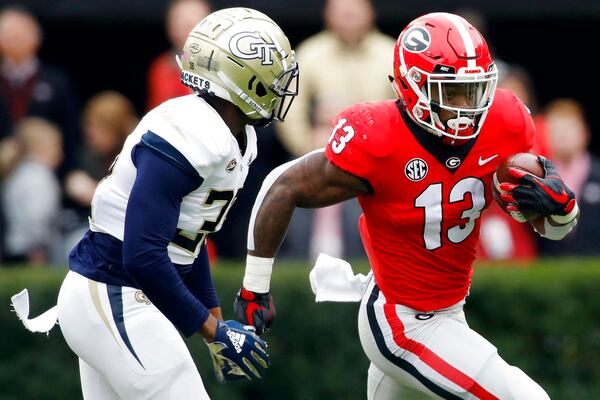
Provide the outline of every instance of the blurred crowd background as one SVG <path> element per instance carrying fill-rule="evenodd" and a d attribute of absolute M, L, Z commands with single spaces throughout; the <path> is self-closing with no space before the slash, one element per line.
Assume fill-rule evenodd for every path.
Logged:
<path fill-rule="evenodd" d="M 600 19 L 600 3 L 591 1 L 567 2 L 549 1 L 536 5 L 513 1 L 485 4 L 471 1 L 457 2 L 452 9 L 443 1 L 415 2 L 352 0 L 271 1 L 266 0 L 226 1 L 183 0 L 131 2 L 72 0 L 0 2 L 0 203 L 1 265 L 65 265 L 68 252 L 85 231 L 93 190 L 108 171 L 126 136 L 146 112 L 167 99 L 190 93 L 180 82 L 175 57 L 192 27 L 213 9 L 245 5 L 265 12 L 283 27 L 297 52 L 300 69 L 300 92 L 285 123 L 259 130 L 259 156 L 221 231 L 210 238 L 211 258 L 236 259 L 244 257 L 249 213 L 265 174 L 280 164 L 326 144 L 332 118 L 351 103 L 394 98 L 387 76 L 392 74 L 393 45 L 398 34 L 409 20 L 430 11 L 450 11 L 464 16 L 483 32 L 499 65 L 499 86 L 513 90 L 530 109 L 538 127 L 534 152 L 552 158 L 565 181 L 577 194 L 582 217 L 574 232 L 561 242 L 551 242 L 534 235 L 528 225 L 515 223 L 493 204 L 482 222 L 480 251 L 482 259 L 531 261 L 544 256 L 600 254 L 600 158 L 600 140 L 593 135 L 600 129 L 600 119 L 596 110 L 598 86 L 591 57 Z M 297 210 L 280 254 L 287 259 L 313 259 L 321 252 L 352 259 L 365 258 L 356 227 L 360 210 L 355 200 L 323 210 Z"/>

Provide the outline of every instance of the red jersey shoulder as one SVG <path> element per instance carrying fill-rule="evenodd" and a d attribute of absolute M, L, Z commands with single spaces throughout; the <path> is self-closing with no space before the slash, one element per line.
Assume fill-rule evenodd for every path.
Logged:
<path fill-rule="evenodd" d="M 399 142 L 399 135 L 397 131 L 398 121 L 402 119 L 394 100 L 386 100 L 377 102 L 356 104 L 345 109 L 333 120 L 333 128 L 327 144 L 325 154 L 332 163 L 346 171 L 362 177 L 367 178 L 374 163 L 374 159 L 385 157 L 394 151 Z"/>
<path fill-rule="evenodd" d="M 529 151 L 533 143 L 535 132 L 535 126 L 529 111 L 522 101 L 510 91 L 503 89 L 497 89 L 493 102 L 485 122 L 484 123 L 484 130 L 493 132 L 494 136 L 499 135 L 493 139 L 500 141 L 497 143 L 509 143 L 515 147 L 514 152 L 524 152 Z"/>
<path fill-rule="evenodd" d="M 394 100 L 383 101 L 370 103 L 360 103 L 349 107 L 342 111 L 334 120 L 333 130 L 328 145 L 337 151 L 341 152 L 340 147 L 342 142 L 349 146 L 360 148 L 364 151 L 376 157 L 382 157 L 390 153 L 392 145 L 397 141 L 397 133 L 394 127 L 397 121 L 401 118 Z M 354 133 L 351 138 L 346 137 L 351 129 Z"/>

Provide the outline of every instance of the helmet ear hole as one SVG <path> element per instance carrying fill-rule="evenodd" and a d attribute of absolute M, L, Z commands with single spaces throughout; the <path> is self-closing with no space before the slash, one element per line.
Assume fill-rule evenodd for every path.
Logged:
<path fill-rule="evenodd" d="M 256 86 L 256 87 L 255 91 L 258 96 L 261 97 L 265 96 L 267 93 L 267 91 L 262 82 L 259 82 Z"/>
<path fill-rule="evenodd" d="M 408 86 L 404 81 L 403 79 L 400 79 L 398 80 L 404 90 L 408 90 Z"/>
<path fill-rule="evenodd" d="M 262 82 L 259 81 L 254 89 L 254 92 L 260 97 L 267 95 L 267 91 Z M 248 90 L 253 90 L 254 83 L 257 78 L 255 74 L 248 82 Z"/>

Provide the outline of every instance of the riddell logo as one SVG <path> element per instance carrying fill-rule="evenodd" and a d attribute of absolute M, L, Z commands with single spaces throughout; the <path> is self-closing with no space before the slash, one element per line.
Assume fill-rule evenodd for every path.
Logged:
<path fill-rule="evenodd" d="M 230 330 L 226 333 L 234 347 L 236 351 L 236 353 L 241 353 L 243 344 L 245 340 L 245 336 L 240 333 L 238 333 L 234 332 Z"/>

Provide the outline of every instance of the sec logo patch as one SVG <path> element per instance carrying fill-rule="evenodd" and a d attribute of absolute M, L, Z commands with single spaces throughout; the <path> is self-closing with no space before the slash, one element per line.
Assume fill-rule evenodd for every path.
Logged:
<path fill-rule="evenodd" d="M 405 173 L 406 177 L 412 181 L 416 182 L 422 180 L 426 176 L 428 171 L 428 167 L 427 163 L 423 160 L 419 158 L 414 158 L 407 163 L 405 167 Z"/>

